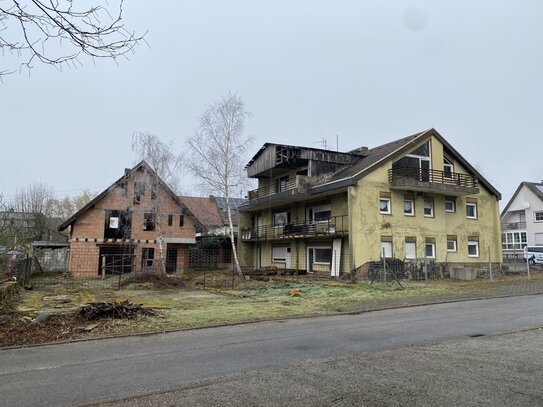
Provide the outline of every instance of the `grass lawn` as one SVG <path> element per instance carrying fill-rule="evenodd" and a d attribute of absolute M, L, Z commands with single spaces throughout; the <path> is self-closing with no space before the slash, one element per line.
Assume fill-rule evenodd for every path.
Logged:
<path fill-rule="evenodd" d="M 157 289 L 150 283 L 131 284 L 119 290 L 115 278 L 103 280 L 79 281 L 56 276 L 37 276 L 30 281 L 34 289 L 28 291 L 22 290 L 14 301 L 0 310 L 0 314 L 9 312 L 22 324 L 26 324 L 45 308 L 54 314 L 69 315 L 73 316 L 80 307 L 90 302 L 101 301 L 128 301 L 153 308 L 160 313 L 159 317 L 142 316 L 129 320 L 102 319 L 97 327 L 85 337 L 162 331 L 294 317 L 331 315 L 343 312 L 351 312 L 405 305 L 414 302 L 428 302 L 446 297 L 462 296 L 466 297 L 496 294 L 503 287 L 519 279 L 507 279 L 490 282 L 482 280 L 467 282 L 443 280 L 425 282 L 403 281 L 404 290 L 394 283 L 369 285 L 366 281 L 354 284 L 328 279 L 317 280 L 305 277 L 275 277 L 268 281 L 247 280 L 237 284 L 235 288 L 202 288 L 203 273 L 183 276 L 188 286 L 180 288 Z M 217 272 L 206 273 L 207 286 L 217 287 L 231 286 L 231 276 Z M 537 275 L 532 281 L 541 281 L 541 275 Z M 289 295 L 294 289 L 299 295 Z"/>

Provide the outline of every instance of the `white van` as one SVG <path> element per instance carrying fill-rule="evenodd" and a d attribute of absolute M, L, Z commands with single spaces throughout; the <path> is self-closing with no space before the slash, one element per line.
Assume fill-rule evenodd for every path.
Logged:
<path fill-rule="evenodd" d="M 524 248 L 524 258 L 529 260 L 530 265 L 539 264 L 543 264 L 543 246 L 528 246 Z"/>

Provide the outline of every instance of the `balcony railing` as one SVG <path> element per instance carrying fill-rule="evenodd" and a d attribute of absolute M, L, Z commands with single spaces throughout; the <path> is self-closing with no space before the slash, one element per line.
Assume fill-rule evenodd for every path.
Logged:
<path fill-rule="evenodd" d="M 511 230 L 526 229 L 526 222 L 515 222 L 511 223 L 508 223 L 502 224 L 502 229 L 505 230 Z"/>
<path fill-rule="evenodd" d="M 427 169 L 412 167 L 401 167 L 389 169 L 388 174 L 389 182 L 393 183 L 398 183 L 407 185 L 411 183 L 415 184 L 422 183 L 438 184 L 445 186 L 469 188 L 478 188 L 478 181 L 476 177 L 470 175 L 438 170 Z"/>
<path fill-rule="evenodd" d="M 295 190 L 300 193 L 303 193 L 308 185 L 308 176 L 297 175 L 294 177 L 289 177 L 288 180 L 277 180 L 268 185 L 259 188 L 248 192 L 248 199 L 250 200 L 273 195 L 284 191 Z"/>
<path fill-rule="evenodd" d="M 255 240 L 287 239 L 292 238 L 315 237 L 331 237 L 348 235 L 348 215 L 334 216 L 329 219 L 320 221 L 310 220 L 306 220 L 295 222 L 291 222 L 287 224 L 278 226 L 268 225 L 257 227 L 242 229 L 242 240 L 246 241 Z"/>

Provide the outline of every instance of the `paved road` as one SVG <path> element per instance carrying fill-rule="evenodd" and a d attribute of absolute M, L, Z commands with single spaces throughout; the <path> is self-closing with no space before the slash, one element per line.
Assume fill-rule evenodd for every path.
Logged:
<path fill-rule="evenodd" d="M 184 382 L 210 378 L 267 367 L 280 367 L 310 359 L 328 358 L 397 348 L 410 345 L 440 342 L 475 335 L 509 331 L 530 327 L 543 326 L 543 295 L 461 302 L 373 312 L 365 314 L 269 322 L 180 332 L 142 337 L 133 337 L 0 351 L 0 390 L 2 404 L 12 406 L 51 405 L 75 405 L 161 390 L 171 388 Z"/>

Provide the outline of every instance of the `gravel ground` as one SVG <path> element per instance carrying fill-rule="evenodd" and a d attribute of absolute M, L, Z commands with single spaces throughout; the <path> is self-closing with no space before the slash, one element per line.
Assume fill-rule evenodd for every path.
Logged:
<path fill-rule="evenodd" d="M 533 330 L 431 345 L 413 347 L 325 360 L 312 360 L 281 368 L 266 369 L 223 377 L 218 379 L 183 384 L 178 389 L 99 405 L 103 407 L 188 406 L 416 406 L 543 406 L 543 329 Z"/>

